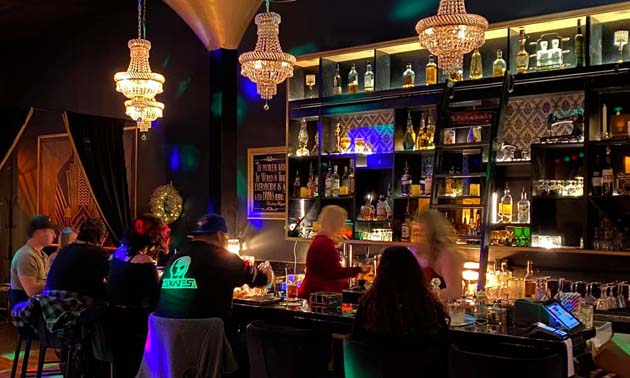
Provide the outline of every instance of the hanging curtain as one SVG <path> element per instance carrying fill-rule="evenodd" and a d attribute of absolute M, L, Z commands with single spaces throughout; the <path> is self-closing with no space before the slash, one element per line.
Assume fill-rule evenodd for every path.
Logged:
<path fill-rule="evenodd" d="M 90 189 L 95 199 L 102 217 L 108 228 L 111 236 L 116 242 L 120 242 L 121 237 L 131 222 L 131 213 L 126 170 L 123 137 L 125 121 L 116 119 L 65 112 L 64 119 L 66 128 L 70 136 L 70 140 L 87 177 Z"/>
<path fill-rule="evenodd" d="M 2 130 L 2 136 L 0 139 L 0 169 L 2 169 L 8 160 L 10 155 L 17 144 L 24 130 L 32 115 L 33 111 L 32 107 L 0 107 L 0 119 Z"/>

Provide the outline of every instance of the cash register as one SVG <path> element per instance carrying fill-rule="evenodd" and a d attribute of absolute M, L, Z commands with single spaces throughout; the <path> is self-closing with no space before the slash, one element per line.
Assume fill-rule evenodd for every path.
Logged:
<path fill-rule="evenodd" d="M 587 328 L 572 314 L 563 307 L 560 303 L 555 300 L 550 300 L 542 302 L 537 302 L 524 299 L 515 301 L 514 324 L 521 329 L 527 329 L 527 335 L 530 337 L 547 339 L 564 340 L 571 337 L 574 341 L 585 341 L 595 336 L 595 330 L 591 328 Z"/>

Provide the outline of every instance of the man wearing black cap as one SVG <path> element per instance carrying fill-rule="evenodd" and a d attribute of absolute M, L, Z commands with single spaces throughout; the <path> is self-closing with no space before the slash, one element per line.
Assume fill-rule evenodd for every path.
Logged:
<path fill-rule="evenodd" d="M 12 290 L 12 302 L 14 303 L 25 300 L 34 295 L 41 293 L 44 289 L 49 268 L 48 257 L 42 249 L 53 244 L 55 237 L 56 227 L 49 216 L 41 215 L 37 215 L 28 222 L 27 229 L 29 238 L 26 244 L 18 250 L 12 260 L 10 272 L 10 286 Z"/>
<path fill-rule="evenodd" d="M 264 286 L 273 282 L 273 273 L 270 267 L 262 268 L 248 265 L 237 256 L 227 251 L 227 228 L 224 218 L 215 214 L 209 214 L 204 216 L 198 221 L 195 229 L 191 232 L 192 242 L 172 259 L 165 269 L 163 274 L 159 302 L 155 314 L 160 317 L 185 319 L 218 317 L 223 319 L 227 328 L 231 313 L 233 289 L 245 284 L 255 287 Z"/>

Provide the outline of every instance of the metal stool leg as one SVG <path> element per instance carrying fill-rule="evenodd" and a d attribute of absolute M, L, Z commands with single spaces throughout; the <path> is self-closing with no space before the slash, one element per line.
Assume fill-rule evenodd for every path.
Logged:
<path fill-rule="evenodd" d="M 27 336 L 26 340 L 25 351 L 23 359 L 21 375 L 21 378 L 26 378 L 26 376 L 28 368 L 28 363 L 30 352 L 32 342 L 32 338 Z"/>
<path fill-rule="evenodd" d="M 46 352 L 47 348 L 40 343 L 40 347 L 39 352 L 37 369 L 36 376 L 36 378 L 41 378 L 42 376 L 45 359 Z"/>
<path fill-rule="evenodd" d="M 21 347 L 23 339 L 22 335 L 18 334 L 18 337 L 16 351 L 13 360 L 11 374 L 10 378 L 15 378 L 17 373 L 17 369 L 19 361 L 19 357 L 21 349 Z"/>
<path fill-rule="evenodd" d="M 67 349 L 67 355 L 66 362 L 65 371 L 63 375 L 65 377 L 71 377 L 71 365 L 73 362 L 73 355 L 74 349 L 75 348 L 71 347 Z"/>

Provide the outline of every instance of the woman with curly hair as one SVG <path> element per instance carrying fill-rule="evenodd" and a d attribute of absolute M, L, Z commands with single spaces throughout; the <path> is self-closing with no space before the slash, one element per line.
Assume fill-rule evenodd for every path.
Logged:
<path fill-rule="evenodd" d="M 111 325 L 112 350 L 114 355 L 114 366 L 115 376 L 119 378 L 135 377 L 142 359 L 147 330 L 148 315 L 153 311 L 157 303 L 159 294 L 159 282 L 156 263 L 152 256 L 160 249 L 168 251 L 170 228 L 159 219 L 151 215 L 144 215 L 137 218 L 123 236 L 121 244 L 113 254 L 110 269 L 108 287 L 109 300 L 112 308 Z"/>
<path fill-rule="evenodd" d="M 444 215 L 437 210 L 429 209 L 422 213 L 417 220 L 420 231 L 420 236 L 416 245 L 416 256 L 420 265 L 423 269 L 426 281 L 430 283 L 432 279 L 439 278 L 441 283 L 440 289 L 440 299 L 444 300 L 462 298 L 462 281 L 463 259 L 456 249 L 455 241 L 456 235 L 454 230 Z"/>

